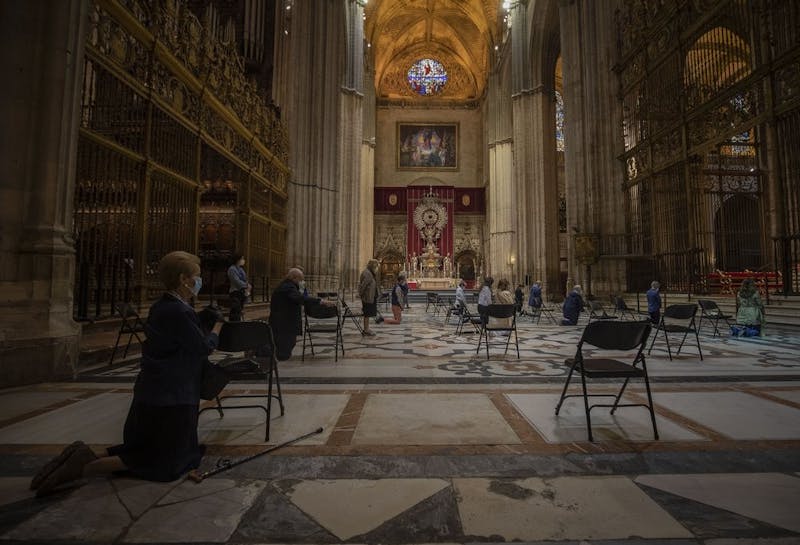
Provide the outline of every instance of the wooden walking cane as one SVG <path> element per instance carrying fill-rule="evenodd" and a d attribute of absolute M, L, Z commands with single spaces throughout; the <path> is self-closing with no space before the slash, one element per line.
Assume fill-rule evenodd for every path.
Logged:
<path fill-rule="evenodd" d="M 322 432 L 324 428 L 320 427 L 313 431 L 285 442 L 266 449 L 257 453 L 240 459 L 235 461 L 226 460 L 213 469 L 201 473 L 195 469 L 188 473 L 188 478 L 196 483 L 200 483 L 205 479 L 209 477 L 225 471 L 259 457 L 295 443 Z"/>

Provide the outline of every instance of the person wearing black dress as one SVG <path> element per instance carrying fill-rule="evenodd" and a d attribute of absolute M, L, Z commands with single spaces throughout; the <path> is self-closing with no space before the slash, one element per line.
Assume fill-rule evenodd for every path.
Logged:
<path fill-rule="evenodd" d="M 306 304 L 311 305 L 320 304 L 324 306 L 335 306 L 334 302 L 308 296 L 304 284 L 304 273 L 299 267 L 289 269 L 286 276 L 273 292 L 270 301 L 270 307 L 269 324 L 273 332 L 276 348 L 276 356 L 279 361 L 284 361 L 290 358 L 296 343 L 297 336 L 302 335 L 302 307 Z"/>
<path fill-rule="evenodd" d="M 145 331 L 147 340 L 143 343 L 141 369 L 134 386 L 134 394 L 124 427 L 122 444 L 110 447 L 100 457 L 82 442 L 76 441 L 42 468 L 32 480 L 31 487 L 40 496 L 48 494 L 61 484 L 86 477 L 123 471 L 140 478 L 155 481 L 171 481 L 198 467 L 205 450 L 198 442 L 197 428 L 200 386 L 203 362 L 217 345 L 221 322 L 217 313 L 210 319 L 205 315 L 216 311 L 204 310 L 199 317 L 189 303 L 198 293 L 202 284 L 199 257 L 186 252 L 176 251 L 166 255 L 159 263 L 159 276 L 167 291 L 149 310 Z"/>

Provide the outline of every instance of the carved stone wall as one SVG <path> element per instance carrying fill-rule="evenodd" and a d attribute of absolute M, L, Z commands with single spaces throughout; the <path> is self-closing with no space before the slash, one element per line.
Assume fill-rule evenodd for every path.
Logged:
<path fill-rule="evenodd" d="M 81 328 L 72 320 L 75 259 L 71 229 L 80 97 L 83 62 L 83 45 L 87 6 L 82 0 L 32 1 L 3 3 L 0 19 L 0 69 L 7 77 L 0 102 L 0 116 L 4 121 L 0 126 L 0 209 L 2 213 L 0 236 L 0 387 L 69 377 L 76 371 Z"/>
<path fill-rule="evenodd" d="M 393 254 L 406 258 L 407 222 L 405 216 L 393 215 L 376 215 L 374 225 L 375 256 L 379 258 L 388 254 Z"/>

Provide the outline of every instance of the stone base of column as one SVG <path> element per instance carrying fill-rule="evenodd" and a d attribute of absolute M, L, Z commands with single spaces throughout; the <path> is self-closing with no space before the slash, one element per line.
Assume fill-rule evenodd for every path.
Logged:
<path fill-rule="evenodd" d="M 43 382 L 68 379 L 73 378 L 77 370 L 80 342 L 80 334 L 72 336 L 60 337 L 33 338 L 4 342 L 0 348 L 0 388 Z"/>

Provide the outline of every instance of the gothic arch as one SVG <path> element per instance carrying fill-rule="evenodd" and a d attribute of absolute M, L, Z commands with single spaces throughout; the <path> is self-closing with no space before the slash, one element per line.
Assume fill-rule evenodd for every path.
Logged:
<path fill-rule="evenodd" d="M 708 30 L 694 41 L 685 53 L 683 73 L 684 85 L 690 101 L 702 101 L 723 89 L 731 86 L 747 76 L 751 71 L 751 48 L 749 43 L 734 31 L 726 27 L 718 26 Z"/>
<path fill-rule="evenodd" d="M 534 9 L 528 11 L 529 42 L 528 46 L 533 89 L 541 85 L 544 91 L 552 94 L 555 87 L 554 75 L 557 61 L 560 55 L 560 43 L 559 10 L 557 0 L 544 0 L 535 2 Z"/>

